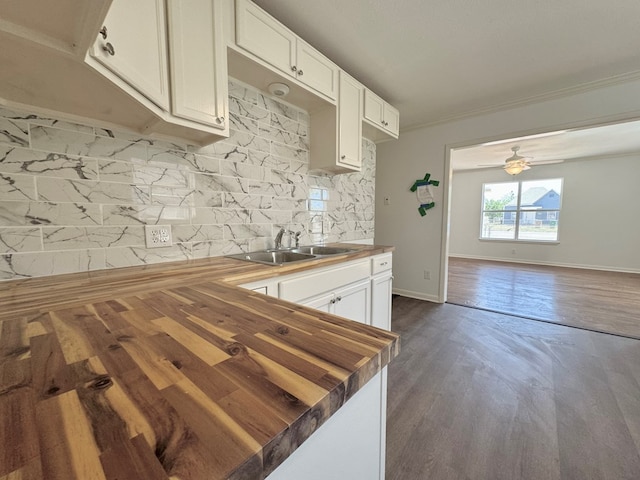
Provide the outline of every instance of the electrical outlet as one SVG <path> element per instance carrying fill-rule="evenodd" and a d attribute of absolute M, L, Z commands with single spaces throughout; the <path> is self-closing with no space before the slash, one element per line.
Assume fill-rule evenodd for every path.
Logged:
<path fill-rule="evenodd" d="M 424 270 L 424 279 L 426 280 L 430 280 L 430 271 L 426 270 Z"/>
<path fill-rule="evenodd" d="M 160 247 L 171 246 L 172 244 L 171 225 L 146 225 L 145 230 L 146 248 L 156 248 Z"/>

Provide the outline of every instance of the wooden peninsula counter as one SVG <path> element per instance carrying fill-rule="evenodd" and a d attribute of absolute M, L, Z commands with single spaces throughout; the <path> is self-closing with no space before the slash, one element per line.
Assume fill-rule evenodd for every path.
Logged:
<path fill-rule="evenodd" d="M 0 479 L 128 480 L 161 479 L 261 479 L 267 476 L 391 361 L 399 353 L 399 338 L 390 332 L 240 288 L 240 284 L 367 257 L 391 251 L 389 247 L 357 246 L 357 252 L 279 267 L 221 257 L 12 281 L 0 283 Z"/>

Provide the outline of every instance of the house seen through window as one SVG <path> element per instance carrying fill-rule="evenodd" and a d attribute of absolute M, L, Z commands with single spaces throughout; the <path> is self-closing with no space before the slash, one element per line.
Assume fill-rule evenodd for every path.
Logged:
<path fill-rule="evenodd" d="M 562 187 L 563 182 L 561 178 L 554 179 L 493 183 L 483 184 L 482 215 L 480 238 L 495 240 L 558 241 L 558 225 L 560 218 Z"/>

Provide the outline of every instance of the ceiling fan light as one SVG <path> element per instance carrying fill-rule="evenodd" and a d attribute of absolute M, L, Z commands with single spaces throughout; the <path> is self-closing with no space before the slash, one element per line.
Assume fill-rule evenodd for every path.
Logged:
<path fill-rule="evenodd" d="M 511 162 L 509 163 L 508 163 L 503 167 L 505 171 L 509 174 L 514 176 L 520 173 L 525 170 L 529 169 L 530 167 L 519 162 Z"/>

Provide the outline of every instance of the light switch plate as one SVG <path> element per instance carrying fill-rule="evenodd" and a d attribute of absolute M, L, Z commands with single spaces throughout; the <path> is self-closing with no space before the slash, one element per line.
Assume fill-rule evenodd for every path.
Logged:
<path fill-rule="evenodd" d="M 156 248 L 160 247 L 171 246 L 172 244 L 171 225 L 146 225 L 145 230 L 146 248 Z"/>

